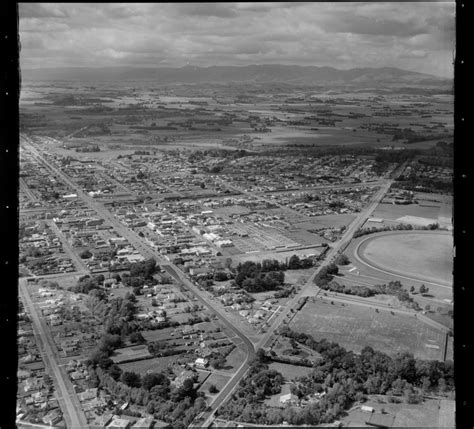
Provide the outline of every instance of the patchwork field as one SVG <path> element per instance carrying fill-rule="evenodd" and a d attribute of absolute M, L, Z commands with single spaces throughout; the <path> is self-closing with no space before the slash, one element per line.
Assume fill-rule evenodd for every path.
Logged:
<path fill-rule="evenodd" d="M 350 304 L 331 303 L 320 300 L 314 302 L 308 302 L 296 316 L 290 324 L 290 328 L 300 332 L 311 334 L 316 340 L 326 339 L 340 344 L 347 349 L 359 352 L 366 346 L 370 346 L 377 350 L 393 355 L 399 352 L 409 352 L 421 359 L 440 360 L 444 358 L 445 334 L 411 317 L 383 310 L 377 312 L 366 307 Z"/>
<path fill-rule="evenodd" d="M 361 242 L 357 252 L 358 256 L 365 262 L 377 268 L 394 273 L 429 281 L 438 282 L 449 286 L 452 282 L 452 255 L 453 239 L 450 233 L 434 232 L 394 232 L 371 236 Z"/>

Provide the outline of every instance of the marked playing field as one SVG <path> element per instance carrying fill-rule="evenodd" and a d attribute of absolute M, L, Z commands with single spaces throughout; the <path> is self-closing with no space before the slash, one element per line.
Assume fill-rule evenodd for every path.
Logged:
<path fill-rule="evenodd" d="M 366 346 L 370 346 L 377 350 L 393 355 L 399 352 L 407 351 L 422 359 L 439 360 L 443 359 L 445 335 L 439 331 L 414 318 L 383 310 L 378 313 L 366 307 L 349 304 L 343 306 L 339 303 L 331 304 L 321 300 L 314 302 L 308 302 L 292 321 L 290 325 L 291 329 L 312 335 L 316 340 L 326 339 L 338 343 L 347 349 L 359 352 Z"/>

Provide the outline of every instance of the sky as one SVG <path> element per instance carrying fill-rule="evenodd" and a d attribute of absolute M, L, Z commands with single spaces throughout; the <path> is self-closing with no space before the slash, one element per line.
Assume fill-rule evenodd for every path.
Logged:
<path fill-rule="evenodd" d="M 20 59 L 22 68 L 131 66 L 138 67 L 181 67 L 187 65 L 196 66 L 266 64 L 287 64 L 335 67 L 341 69 L 360 67 L 393 67 L 452 78 L 455 41 L 455 2 L 372 2 L 336 3 L 330 2 L 290 3 L 109 3 L 19 3 L 21 52 Z"/>

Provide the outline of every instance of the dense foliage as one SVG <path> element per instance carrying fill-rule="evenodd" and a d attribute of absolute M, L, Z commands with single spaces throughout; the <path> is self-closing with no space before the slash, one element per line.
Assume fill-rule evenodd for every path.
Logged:
<path fill-rule="evenodd" d="M 115 397 L 127 402 L 141 406 L 145 406 L 147 413 L 153 414 L 156 419 L 165 421 L 175 428 L 186 428 L 206 406 L 205 400 L 197 394 L 194 384 L 194 379 L 186 379 L 180 387 L 171 387 L 169 379 L 165 374 L 159 373 L 148 374 L 142 377 L 134 372 L 126 372 L 119 376 L 124 382 L 119 381 L 110 369 L 105 369 L 99 366 L 90 368 L 92 382 L 95 386 L 108 390 Z"/>
<path fill-rule="evenodd" d="M 442 394 L 453 390 L 454 386 L 453 362 L 425 361 L 415 359 L 410 353 L 404 353 L 391 357 L 381 352 L 375 351 L 370 347 L 365 347 L 359 355 L 346 350 L 337 344 L 326 340 L 316 341 L 309 335 L 292 331 L 286 327 L 281 330 L 281 334 L 318 352 L 323 357 L 315 365 L 313 371 L 307 376 L 298 379 L 291 391 L 300 398 L 319 392 L 324 392 L 326 396 L 303 407 L 287 407 L 283 409 L 270 408 L 262 402 L 265 397 L 278 392 L 280 377 L 273 373 L 269 373 L 267 365 L 260 360 L 253 363 L 248 376 L 241 382 L 237 391 L 232 397 L 219 411 L 219 415 L 225 419 L 264 424 L 280 424 L 285 421 L 292 425 L 315 425 L 333 422 L 356 402 L 363 402 L 367 394 L 388 394 L 393 401 L 397 401 L 396 397 L 401 397 L 409 403 L 417 403 L 422 401 L 422 395 L 428 393 L 437 393 Z"/>
<path fill-rule="evenodd" d="M 133 288 L 140 287 L 146 284 L 157 284 L 158 282 L 154 279 L 153 275 L 159 270 L 159 266 L 156 265 L 156 261 L 153 259 L 148 259 L 148 260 L 131 264 L 129 274 L 122 274 L 122 281 L 125 286 L 128 286 Z"/>
<path fill-rule="evenodd" d="M 410 224 L 404 224 L 400 223 L 400 224 L 393 226 L 374 227 L 361 229 L 356 230 L 354 234 L 353 233 L 353 238 L 356 238 L 367 235 L 380 232 L 393 231 L 421 230 L 435 230 L 440 229 L 439 224 L 436 223 L 425 226 L 414 226 Z"/>
<path fill-rule="evenodd" d="M 336 264 L 332 263 L 328 265 L 321 268 L 321 269 L 315 277 L 314 282 L 317 286 L 322 287 L 326 286 L 327 284 L 333 280 L 334 276 L 338 274 L 338 268 Z"/>
<path fill-rule="evenodd" d="M 418 177 L 414 175 L 408 176 L 400 176 L 397 180 L 392 186 L 392 188 L 399 189 L 404 189 L 412 191 L 434 193 L 441 193 L 448 194 L 452 195 L 453 191 L 453 181 L 448 181 L 435 179 L 423 177 Z"/>
<path fill-rule="evenodd" d="M 421 309 L 418 303 L 414 301 L 407 290 L 403 288 L 402 284 L 398 281 L 392 281 L 387 284 L 375 285 L 372 287 L 352 285 L 353 286 L 346 286 L 334 281 L 320 286 L 323 290 L 350 295 L 354 295 L 362 297 L 369 297 L 382 294 L 395 296 L 402 302 L 406 304 L 407 306 L 416 310 L 421 310 Z M 425 293 L 424 291 L 419 293 Z"/>
<path fill-rule="evenodd" d="M 274 264 L 270 260 L 268 264 L 264 260 L 262 264 L 249 261 L 247 261 L 242 264 L 239 264 L 237 268 L 237 274 L 235 278 L 235 283 L 240 287 L 249 292 L 257 292 L 274 289 L 284 284 L 284 272 L 280 270 L 274 270 L 278 261 Z"/>

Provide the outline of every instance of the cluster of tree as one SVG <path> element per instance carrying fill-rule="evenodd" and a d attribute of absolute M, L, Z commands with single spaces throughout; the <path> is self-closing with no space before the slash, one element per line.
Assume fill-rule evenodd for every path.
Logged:
<path fill-rule="evenodd" d="M 230 274 L 226 272 L 222 271 L 217 271 L 213 273 L 213 280 L 216 281 L 225 281 L 229 279 L 230 278 Z"/>
<path fill-rule="evenodd" d="M 91 379 L 94 386 L 105 389 L 111 393 L 114 397 L 133 404 L 146 407 L 147 413 L 153 414 L 155 418 L 171 424 L 173 428 L 185 429 L 206 406 L 205 400 L 199 395 L 194 387 L 194 379 L 186 379 L 180 388 L 171 388 L 169 380 L 165 374 L 159 373 L 148 374 L 142 377 L 137 374 L 128 372 L 111 375 L 109 370 L 99 367 L 94 368 L 90 367 Z"/>
<path fill-rule="evenodd" d="M 98 319 L 102 321 L 104 328 L 104 332 L 119 335 L 124 339 L 132 333 L 137 331 L 140 326 L 138 322 L 134 320 L 135 315 L 137 310 L 136 305 L 136 296 L 128 292 L 124 297 L 116 297 L 108 299 L 104 289 L 94 289 L 89 292 L 89 295 L 85 302 L 92 314 Z"/>
<path fill-rule="evenodd" d="M 293 287 L 288 287 L 280 289 L 275 292 L 273 297 L 276 299 L 285 298 L 291 296 L 292 296 L 296 293 L 296 289 L 292 286 Z"/>
<path fill-rule="evenodd" d="M 442 167 L 453 168 L 453 164 L 452 147 L 450 149 L 451 153 L 447 156 L 443 156 L 444 154 L 429 156 L 422 157 L 418 159 L 418 163 L 425 165 L 431 166 Z"/>
<path fill-rule="evenodd" d="M 232 420 L 238 420 L 260 424 L 266 422 L 263 401 L 267 396 L 277 394 L 281 391 L 281 386 L 284 380 L 282 375 L 277 371 L 269 369 L 269 365 L 257 357 L 251 364 L 247 376 L 240 381 L 237 391 L 232 395 L 231 400 L 224 404 L 216 413 L 219 417 Z"/>
<path fill-rule="evenodd" d="M 404 189 L 421 192 L 438 193 L 453 194 L 453 182 L 450 180 L 439 180 L 430 178 L 422 177 L 418 177 L 414 175 L 409 176 L 401 176 L 395 180 L 397 180 L 392 186 L 392 188 L 399 189 Z"/>
<path fill-rule="evenodd" d="M 417 310 L 421 309 L 418 303 L 414 301 L 407 290 L 403 288 L 402 284 L 398 281 L 392 281 L 387 284 L 376 285 L 371 288 L 364 286 L 359 286 L 353 285 L 349 287 L 334 281 L 332 281 L 324 285 L 320 285 L 321 289 L 333 292 L 359 296 L 362 297 L 369 297 L 383 294 L 388 295 L 392 295 L 398 298 L 400 302 L 404 303 L 411 308 Z M 413 293 L 414 287 L 411 291 Z M 421 293 L 427 293 L 425 292 L 420 292 Z"/>
<path fill-rule="evenodd" d="M 68 289 L 75 293 L 79 293 L 88 294 L 91 290 L 96 289 L 100 289 L 103 285 L 105 279 L 104 275 L 100 274 L 92 277 L 88 275 L 81 276 L 78 281 L 75 285 Z"/>
<path fill-rule="evenodd" d="M 425 226 L 414 226 L 410 224 L 401 224 L 403 223 L 393 226 L 373 227 L 362 229 L 357 229 L 353 235 L 353 238 L 357 238 L 363 236 L 375 233 L 389 231 L 395 231 L 418 230 L 435 230 L 439 229 L 439 224 L 436 223 Z"/>
<path fill-rule="evenodd" d="M 300 377 L 292 388 L 292 393 L 301 398 L 316 392 L 326 392 L 325 396 L 319 401 L 300 408 L 290 407 L 278 409 L 268 407 L 262 402 L 266 395 L 274 394 L 276 389 L 265 389 L 269 380 L 261 381 L 259 373 L 266 379 L 267 366 L 261 362 L 252 365 L 249 375 L 241 382 L 237 391 L 232 397 L 219 411 L 219 415 L 225 418 L 260 424 L 280 424 L 285 421 L 292 425 L 319 425 L 333 422 L 357 402 L 363 402 L 368 394 L 380 394 L 389 395 L 393 402 L 399 401 L 402 396 L 407 403 L 417 403 L 422 401 L 424 394 L 452 392 L 454 388 L 453 362 L 425 361 L 415 359 L 409 352 L 392 357 L 366 346 L 359 355 L 345 349 L 337 344 L 326 340 L 316 341 L 309 335 L 292 331 L 287 327 L 283 327 L 280 333 L 320 353 L 322 357 L 315 365 L 313 371 L 305 377 Z"/>
<path fill-rule="evenodd" d="M 88 145 L 88 146 L 77 148 L 74 150 L 77 152 L 82 152 L 86 153 L 91 152 L 99 152 L 101 151 L 98 145 Z"/>
<path fill-rule="evenodd" d="M 346 254 L 341 253 L 336 257 L 335 262 L 336 265 L 346 265 L 350 264 L 350 260 L 347 256 Z"/>
<path fill-rule="evenodd" d="M 321 269 L 315 277 L 314 279 L 314 283 L 319 287 L 323 287 L 333 280 L 334 276 L 338 274 L 339 270 L 336 264 L 334 263 L 330 263 L 330 264 L 321 268 Z"/>
<path fill-rule="evenodd" d="M 110 370 L 110 373 L 119 376 L 121 372 L 120 368 L 114 364 L 110 357 L 115 349 L 119 347 L 123 346 L 123 341 L 120 335 L 114 334 L 109 334 L 105 333 L 102 337 L 98 345 L 92 352 L 87 362 L 94 367 L 101 367 L 99 368 Z"/>
<path fill-rule="evenodd" d="M 136 287 L 140 287 L 146 284 L 158 284 L 157 280 L 152 276 L 159 270 L 159 266 L 157 266 L 156 261 L 152 258 L 147 260 L 131 264 L 129 274 L 122 274 L 122 281 L 125 286 L 136 288 Z"/>
<path fill-rule="evenodd" d="M 149 352 L 155 357 L 159 357 L 172 356 L 182 354 L 187 351 L 183 349 L 177 349 L 168 345 L 164 342 L 156 341 L 154 342 L 150 342 L 147 347 Z"/>
<path fill-rule="evenodd" d="M 381 174 L 385 172 L 390 165 L 395 163 L 399 164 L 411 159 L 419 152 L 416 150 L 388 151 L 379 151 L 378 152 L 375 158 L 375 163 L 371 169 L 377 174 Z"/>
<path fill-rule="evenodd" d="M 235 283 L 240 287 L 249 292 L 256 292 L 276 289 L 283 285 L 285 280 L 284 271 L 289 270 L 309 268 L 315 264 L 312 258 L 301 258 L 297 255 L 293 255 L 287 261 L 269 260 L 263 260 L 261 263 L 257 262 L 247 261 L 238 265 L 236 269 Z"/>
<path fill-rule="evenodd" d="M 269 272 L 262 271 L 262 264 L 249 261 L 247 261 L 242 264 L 239 264 L 237 268 L 237 274 L 235 278 L 235 283 L 240 287 L 248 292 L 257 292 L 275 289 L 284 284 L 285 275 L 283 271 L 267 271 Z"/>
<path fill-rule="evenodd" d="M 79 255 L 81 259 L 88 259 L 92 257 L 93 256 L 92 251 L 91 253 L 88 249 L 84 249 Z"/>
<path fill-rule="evenodd" d="M 339 200 L 334 200 L 330 202 L 328 206 L 332 209 L 340 209 L 345 207 L 345 203 L 343 201 Z"/>
<path fill-rule="evenodd" d="M 35 246 L 31 246 L 27 248 L 25 252 L 26 256 L 37 258 L 43 256 L 48 252 L 43 249 L 41 249 Z"/>

